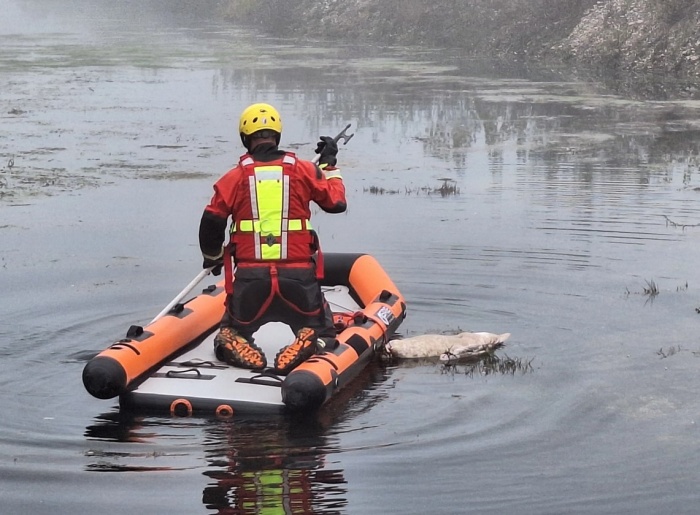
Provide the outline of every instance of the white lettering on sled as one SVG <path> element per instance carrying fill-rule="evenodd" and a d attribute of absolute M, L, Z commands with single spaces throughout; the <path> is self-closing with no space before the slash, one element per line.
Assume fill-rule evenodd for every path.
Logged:
<path fill-rule="evenodd" d="M 395 319 L 394 315 L 390 308 L 383 306 L 377 311 L 376 317 L 382 321 L 388 327 Z"/>

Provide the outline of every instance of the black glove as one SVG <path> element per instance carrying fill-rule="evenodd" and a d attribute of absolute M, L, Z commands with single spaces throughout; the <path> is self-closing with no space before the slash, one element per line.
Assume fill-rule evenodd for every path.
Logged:
<path fill-rule="evenodd" d="M 206 269 L 212 267 L 211 273 L 215 276 L 219 276 L 221 273 L 223 265 L 223 257 L 217 258 L 219 259 L 214 259 L 204 258 L 203 264 L 203 268 Z"/>
<path fill-rule="evenodd" d="M 314 153 L 320 154 L 319 165 L 326 164 L 331 166 L 335 166 L 337 162 L 337 157 L 338 149 L 337 142 L 332 137 L 326 136 L 321 136 Z"/>

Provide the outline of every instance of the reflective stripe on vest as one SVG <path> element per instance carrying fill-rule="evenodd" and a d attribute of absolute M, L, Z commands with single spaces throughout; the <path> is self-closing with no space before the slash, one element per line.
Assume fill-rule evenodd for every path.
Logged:
<path fill-rule="evenodd" d="M 238 220 L 231 228 L 231 232 L 252 233 L 255 240 L 255 260 L 283 260 L 288 258 L 287 237 L 289 231 L 307 231 L 312 229 L 308 220 L 298 219 L 289 219 L 289 175 L 284 173 L 284 167 L 280 165 L 262 165 L 254 167 L 254 173 L 248 177 L 249 190 L 253 219 L 247 220 Z M 296 165 L 296 159 L 287 154 L 282 161 L 288 165 Z M 255 162 L 249 157 L 241 161 L 241 165 L 251 165 Z"/>

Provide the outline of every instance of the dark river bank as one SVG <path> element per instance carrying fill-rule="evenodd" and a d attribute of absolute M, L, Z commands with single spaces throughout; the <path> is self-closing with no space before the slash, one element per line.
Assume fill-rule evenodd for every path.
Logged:
<path fill-rule="evenodd" d="M 696 513 L 700 443 L 698 425 L 700 271 L 694 262 L 700 249 L 699 102 L 636 102 L 607 94 L 596 85 L 572 81 L 558 72 L 537 73 L 464 59 L 450 51 L 353 45 L 321 46 L 311 42 L 278 40 L 211 22 L 168 23 L 116 9 L 30 17 L 13 2 L 0 1 L 6 15 L 0 26 L 0 275 L 4 293 L 0 305 L 0 511 L 10 514 L 127 513 Z M 527 370 L 489 374 L 462 365 L 449 370 L 432 363 L 376 363 L 329 408 L 309 419 L 203 419 L 121 415 L 116 402 L 95 399 L 85 392 L 80 377 L 87 358 L 122 336 L 130 325 L 146 323 L 200 271 L 197 226 L 214 181 L 236 162 L 242 150 L 236 130 L 240 110 L 256 100 L 274 104 L 285 116 L 284 147 L 311 158 L 318 134 L 333 134 L 350 122 L 356 137 L 338 155 L 348 191 L 349 211 L 337 217 L 314 212 L 314 222 L 327 252 L 366 252 L 375 255 L 408 300 L 408 316 L 400 331 L 407 335 L 465 330 L 513 333 L 498 356 L 532 364 Z"/>

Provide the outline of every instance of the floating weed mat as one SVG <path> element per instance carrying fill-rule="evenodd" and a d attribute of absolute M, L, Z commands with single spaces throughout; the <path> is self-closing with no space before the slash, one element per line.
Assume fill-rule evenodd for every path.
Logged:
<path fill-rule="evenodd" d="M 665 349 L 663 347 L 654 353 L 662 359 L 668 358 L 682 352 L 686 352 L 690 351 L 694 357 L 700 357 L 700 350 L 696 351 L 691 350 L 686 348 L 682 348 L 680 345 L 671 346 Z"/>
<path fill-rule="evenodd" d="M 95 187 L 103 182 L 101 178 L 86 169 L 77 171 L 59 167 L 53 168 L 48 168 L 25 166 L 19 169 L 8 164 L 7 168 L 0 169 L 0 201 L 6 200 L 12 202 L 36 196 L 50 196 L 60 192 L 71 192 L 88 187 Z"/>
<path fill-rule="evenodd" d="M 442 197 L 456 196 L 460 194 L 460 191 L 456 184 L 453 180 L 444 178 L 446 179 L 439 179 L 443 183 L 439 186 L 428 186 L 412 188 L 405 187 L 403 190 L 397 189 L 388 189 L 378 186 L 371 186 L 363 189 L 363 193 L 368 193 L 374 195 L 394 195 L 403 194 L 408 196 L 411 195 L 425 195 L 429 196 L 434 195 L 439 195 Z"/>
<path fill-rule="evenodd" d="M 665 215 L 661 215 L 665 218 L 667 227 L 669 226 L 679 228 L 681 228 L 684 232 L 686 228 L 691 227 L 696 227 L 700 226 L 700 223 L 691 224 L 687 224 L 676 222 L 672 220 L 667 216 Z M 697 191 L 699 189 L 697 188 L 693 188 Z"/>
<path fill-rule="evenodd" d="M 680 344 L 676 346 L 672 346 L 666 349 L 662 348 L 659 349 L 656 353 L 656 354 L 660 356 L 661 359 L 667 358 L 674 355 L 682 351 Z M 697 355 L 696 353 L 693 354 Z"/>
<path fill-rule="evenodd" d="M 476 375 L 485 376 L 498 374 L 505 375 L 525 374 L 535 372 L 532 363 L 535 359 L 512 358 L 506 355 L 500 357 L 494 354 L 488 354 L 475 362 L 460 366 L 455 363 L 449 363 L 442 365 L 441 373 L 446 374 L 450 374 L 463 373 L 468 376 L 472 377 Z"/>

